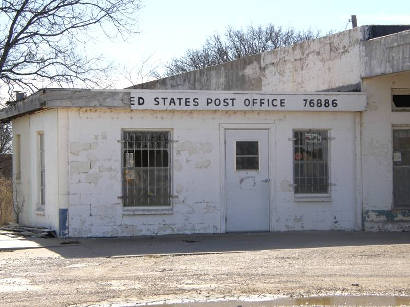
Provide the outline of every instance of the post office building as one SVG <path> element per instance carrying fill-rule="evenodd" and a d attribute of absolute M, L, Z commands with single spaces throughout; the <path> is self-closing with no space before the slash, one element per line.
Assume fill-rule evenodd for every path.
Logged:
<path fill-rule="evenodd" d="M 307 230 L 327 230 L 408 231 L 410 227 L 410 33 L 408 26 L 363 26 L 340 33 L 211 67 L 118 90 L 44 89 L 21 101 L 14 102 L 0 112 L 0 120 L 12 122 L 13 129 L 13 181 L 15 205 L 20 209 L 19 219 L 22 224 L 49 227 L 64 237 L 158 235 L 164 234 Z"/>

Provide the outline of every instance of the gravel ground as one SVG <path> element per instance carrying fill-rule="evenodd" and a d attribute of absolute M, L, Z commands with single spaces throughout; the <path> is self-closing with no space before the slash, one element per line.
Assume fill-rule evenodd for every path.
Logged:
<path fill-rule="evenodd" d="M 0 305 L 9 306 L 62 306 L 119 303 L 141 303 L 182 300 L 207 300 L 225 298 L 288 296 L 295 297 L 326 295 L 410 295 L 410 234 L 406 233 L 409 242 L 397 244 L 362 244 L 315 247 L 278 248 L 235 252 L 220 252 L 189 254 L 130 256 L 90 256 L 86 252 L 84 257 L 67 257 L 68 251 L 76 250 L 76 246 L 65 245 L 58 248 L 46 248 L 26 249 L 0 252 Z M 88 246 L 82 240 L 81 244 L 85 250 Z"/>

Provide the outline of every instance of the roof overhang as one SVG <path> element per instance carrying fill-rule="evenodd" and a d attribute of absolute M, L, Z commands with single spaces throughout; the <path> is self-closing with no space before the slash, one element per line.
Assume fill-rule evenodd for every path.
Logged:
<path fill-rule="evenodd" d="M 0 121 L 8 121 L 16 117 L 46 109 L 61 108 L 114 108 L 134 110 L 179 111 L 202 111 L 206 110 L 219 111 L 291 111 L 314 112 L 353 112 L 366 110 L 366 93 L 329 92 L 285 93 L 252 92 L 206 91 L 160 90 L 137 90 L 133 89 L 113 90 L 65 89 L 45 89 L 34 94 L 22 101 L 14 102 L 7 107 L 0 111 Z"/>

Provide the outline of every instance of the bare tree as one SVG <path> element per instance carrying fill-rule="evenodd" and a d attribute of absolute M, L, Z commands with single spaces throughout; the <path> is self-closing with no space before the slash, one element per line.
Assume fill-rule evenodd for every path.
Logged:
<path fill-rule="evenodd" d="M 0 226 L 7 223 L 12 222 L 15 220 L 14 215 L 15 214 L 13 205 L 13 201 L 12 182 L 10 178 L 2 177 L 0 175 Z"/>
<path fill-rule="evenodd" d="M 266 51 L 290 45 L 319 37 L 319 33 L 315 33 L 311 31 L 298 32 L 292 29 L 284 29 L 270 24 L 264 27 L 260 26 L 256 27 L 252 26 L 248 27 L 247 30 L 236 30 L 229 26 L 223 36 L 216 34 L 208 38 L 200 49 L 192 50 L 194 49 L 187 50 L 185 54 L 181 57 L 172 59 L 170 63 L 166 66 L 165 76 L 169 76 L 194 70 L 200 69 L 234 60 L 244 56 L 252 55 Z"/>
<path fill-rule="evenodd" d="M 15 184 L 14 188 L 13 203 L 13 210 L 15 219 L 17 224 L 20 222 L 21 213 L 22 213 L 24 206 L 25 200 L 24 196 L 21 192 L 17 187 Z"/>
<path fill-rule="evenodd" d="M 11 142 L 12 138 L 11 127 L 9 123 L 0 123 L 0 154 L 9 153 L 11 152 Z"/>
<path fill-rule="evenodd" d="M 151 79 L 157 79 L 161 77 L 158 73 L 159 65 L 153 61 L 153 55 L 147 57 L 141 61 L 139 65 L 123 67 L 122 72 L 123 78 L 125 79 L 133 86 L 140 83 L 146 82 Z"/>
<path fill-rule="evenodd" d="M 78 84 L 82 86 L 98 85 L 99 80 L 95 77 L 106 71 L 106 65 L 98 58 L 88 58 L 77 47 L 85 46 L 90 34 L 101 30 L 108 36 L 124 36 L 133 33 L 133 28 L 136 22 L 135 18 L 136 10 L 140 8 L 140 0 L 3 0 L 0 5 L 0 80 L 2 89 L 6 86 L 10 95 L 15 89 L 34 91 L 43 82 L 59 86 L 72 86 Z"/>

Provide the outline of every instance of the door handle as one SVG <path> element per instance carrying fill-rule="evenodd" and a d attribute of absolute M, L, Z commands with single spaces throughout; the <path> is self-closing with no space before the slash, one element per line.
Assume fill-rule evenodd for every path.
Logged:
<path fill-rule="evenodd" d="M 260 181 L 266 183 L 270 182 L 270 178 L 266 178 L 266 179 Z"/>

